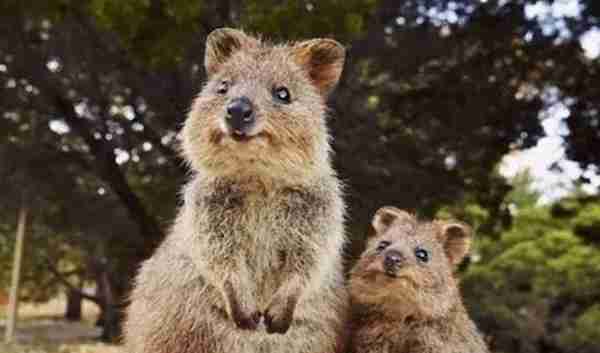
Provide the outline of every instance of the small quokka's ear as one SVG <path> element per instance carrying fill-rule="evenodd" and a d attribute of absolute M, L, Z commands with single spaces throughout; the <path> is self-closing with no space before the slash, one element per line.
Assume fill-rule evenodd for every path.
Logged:
<path fill-rule="evenodd" d="M 294 60 L 307 71 L 311 80 L 319 90 L 321 94 L 325 96 L 331 92 L 339 80 L 343 69 L 345 58 L 345 49 L 341 44 L 334 40 L 330 39 L 314 39 L 300 42 L 293 46 L 292 51 Z"/>
<path fill-rule="evenodd" d="M 233 53 L 241 49 L 257 46 L 258 40 L 245 34 L 245 33 L 239 30 L 228 28 L 220 28 L 212 31 L 207 37 L 206 43 L 205 58 L 204 62 L 207 73 L 209 77 L 217 71 L 218 71 L 219 67 L 229 59 Z"/>
<path fill-rule="evenodd" d="M 381 234 L 385 232 L 393 223 L 400 222 L 413 222 L 415 217 L 403 210 L 390 206 L 384 206 L 377 210 L 373 218 L 372 222 L 372 226 L 376 234 Z"/>
<path fill-rule="evenodd" d="M 447 257 L 452 265 L 456 266 L 460 264 L 469 251 L 471 245 L 473 233 L 471 227 L 465 224 L 457 222 L 443 222 L 441 225 L 440 240 L 443 245 Z"/>

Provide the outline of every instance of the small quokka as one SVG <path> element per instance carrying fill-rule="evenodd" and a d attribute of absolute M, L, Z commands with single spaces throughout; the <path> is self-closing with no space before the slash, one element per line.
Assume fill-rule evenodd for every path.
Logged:
<path fill-rule="evenodd" d="M 345 59 L 345 48 L 334 40 L 316 39 L 280 45 L 274 45 L 235 29 L 217 29 L 208 36 L 204 60 L 208 81 L 194 102 L 182 132 L 182 150 L 194 173 L 183 192 L 184 202 L 171 232 L 152 257 L 143 264 L 136 279 L 124 328 L 126 351 L 130 353 L 329 353 L 343 350 L 348 298 L 343 278 L 341 251 L 345 240 L 343 229 L 344 208 L 340 184 L 330 162 L 329 136 L 326 124 L 326 99 L 339 80 Z"/>
<path fill-rule="evenodd" d="M 462 223 L 442 221 L 422 222 L 409 213 L 393 207 L 383 207 L 377 211 L 372 221 L 374 234 L 368 241 L 367 248 L 351 272 L 350 282 L 352 339 L 352 353 L 487 353 L 488 349 L 476 327 L 469 317 L 463 304 L 454 271 L 469 251 L 472 235 L 471 228 Z"/>

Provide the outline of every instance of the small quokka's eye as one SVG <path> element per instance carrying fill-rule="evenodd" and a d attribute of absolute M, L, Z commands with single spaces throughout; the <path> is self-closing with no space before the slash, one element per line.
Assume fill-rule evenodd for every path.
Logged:
<path fill-rule="evenodd" d="M 415 255 L 418 260 L 424 263 L 428 262 L 429 260 L 429 255 L 428 251 L 422 248 L 419 247 L 415 249 Z"/>
<path fill-rule="evenodd" d="M 282 87 L 277 87 L 273 92 L 273 96 L 274 94 L 275 98 L 282 102 L 287 104 L 291 102 L 291 96 L 289 91 L 286 87 L 280 86 Z"/>
<path fill-rule="evenodd" d="M 229 86 L 229 82 L 224 80 L 220 82 L 217 88 L 217 93 L 220 94 L 226 94 L 228 90 Z"/>
<path fill-rule="evenodd" d="M 376 249 L 376 252 L 380 253 L 381 252 L 387 248 L 391 243 L 388 241 L 381 241 L 378 245 Z"/>

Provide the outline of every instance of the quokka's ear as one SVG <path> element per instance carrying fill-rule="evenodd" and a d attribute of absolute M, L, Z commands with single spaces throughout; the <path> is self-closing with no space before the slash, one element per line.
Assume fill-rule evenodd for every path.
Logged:
<path fill-rule="evenodd" d="M 334 40 L 330 39 L 313 39 L 296 43 L 292 49 L 293 58 L 299 65 L 305 69 L 314 85 L 318 88 L 320 93 L 325 96 L 331 92 L 338 82 L 343 69 L 345 58 L 345 49 L 341 44 Z"/>
<path fill-rule="evenodd" d="M 459 265 L 470 250 L 473 234 L 472 228 L 465 224 L 458 222 L 440 222 L 441 229 L 439 235 L 439 239 L 442 244 L 447 257 L 451 264 L 455 266 Z"/>
<path fill-rule="evenodd" d="M 373 218 L 372 222 L 372 226 L 376 234 L 382 234 L 395 223 L 399 222 L 401 223 L 414 222 L 415 219 L 413 215 L 403 210 L 390 206 L 384 206 L 377 210 Z"/>
<path fill-rule="evenodd" d="M 255 47 L 260 43 L 257 39 L 250 36 L 239 30 L 228 28 L 220 28 L 214 30 L 207 36 L 206 43 L 205 57 L 204 62 L 206 71 L 209 77 L 219 70 L 220 66 L 228 60 L 232 54 L 239 50 L 247 48 Z"/>

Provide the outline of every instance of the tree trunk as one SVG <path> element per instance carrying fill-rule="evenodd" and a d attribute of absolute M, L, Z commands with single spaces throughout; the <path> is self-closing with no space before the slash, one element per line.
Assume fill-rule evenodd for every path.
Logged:
<path fill-rule="evenodd" d="M 113 283 L 108 269 L 108 261 L 104 258 L 99 260 L 95 259 L 90 262 L 90 269 L 96 283 L 96 297 L 99 297 L 100 313 L 96 325 L 102 327 L 101 339 L 106 342 L 114 342 L 121 334 L 122 309 L 120 304 L 124 296 Z"/>
<path fill-rule="evenodd" d="M 79 291 L 74 290 L 70 289 L 67 292 L 67 299 L 65 315 L 65 319 L 71 321 L 81 321 L 82 315 L 82 301 L 83 299 Z"/>
<path fill-rule="evenodd" d="M 100 311 L 97 319 L 94 326 L 100 327 L 104 327 L 105 317 L 104 319 L 105 313 L 105 304 L 103 282 L 101 279 L 101 272 L 94 272 L 94 279 L 96 284 L 95 295 L 99 300 L 99 305 Z"/>
<path fill-rule="evenodd" d="M 24 200 L 19 212 L 17 232 L 16 237 L 14 261 L 13 266 L 12 279 L 9 300 L 7 324 L 5 334 L 5 342 L 9 343 L 13 341 L 18 315 L 19 292 L 21 268 L 22 262 L 24 244 L 26 221 L 27 223 L 28 207 Z"/>
<path fill-rule="evenodd" d="M 117 308 L 114 293 L 107 271 L 102 271 L 100 279 L 102 283 L 103 294 L 102 292 L 103 304 L 103 323 L 102 340 L 109 342 L 113 341 L 120 335 L 120 317 Z"/>

